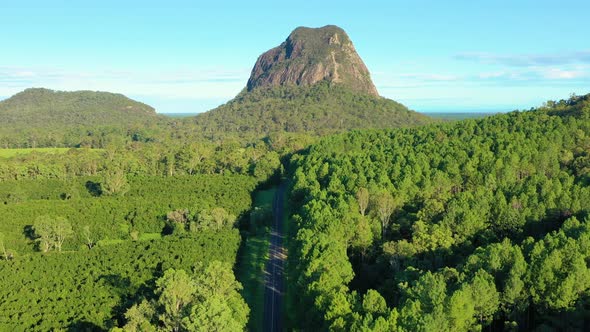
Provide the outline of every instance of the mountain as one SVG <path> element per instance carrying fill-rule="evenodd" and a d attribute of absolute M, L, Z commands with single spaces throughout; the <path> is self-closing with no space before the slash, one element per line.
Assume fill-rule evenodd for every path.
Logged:
<path fill-rule="evenodd" d="M 31 88 L 23 91 L 5 100 L 0 102 L 0 121 L 5 127 L 30 129 L 34 128 L 46 128 L 60 126 L 119 126 L 145 122 L 157 117 L 154 108 L 126 97 L 122 95 L 104 92 L 84 91 L 67 92 L 38 88 Z"/>
<path fill-rule="evenodd" d="M 430 118 L 407 109 L 404 105 L 380 96 L 371 80 L 369 71 L 356 51 L 352 42 L 344 30 L 338 27 L 329 25 L 321 28 L 312 28 L 300 27 L 294 30 L 282 44 L 262 54 L 256 62 L 246 86 L 233 100 L 210 111 L 197 116 L 193 119 L 205 132 L 219 131 L 268 133 L 273 131 L 310 132 L 321 134 L 364 128 L 389 128 L 423 124 L 431 122 Z"/>
<path fill-rule="evenodd" d="M 300 27 L 294 30 L 282 44 L 262 54 L 257 60 L 247 84 L 247 90 L 251 91 L 258 87 L 294 85 L 308 86 L 324 80 L 346 86 L 352 90 L 378 97 L 378 93 L 370 77 L 369 71 L 356 51 L 352 42 L 344 30 L 336 26 L 328 26 L 316 29 L 304 27 Z"/>

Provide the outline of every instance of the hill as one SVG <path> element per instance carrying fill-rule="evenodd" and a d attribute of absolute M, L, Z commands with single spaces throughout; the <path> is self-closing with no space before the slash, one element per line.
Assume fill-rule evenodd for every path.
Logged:
<path fill-rule="evenodd" d="M 152 107 L 128 98 L 123 95 L 105 92 L 85 91 L 66 92 L 39 88 L 31 88 L 23 91 L 7 99 L 0 102 L 0 147 L 7 148 L 54 147 L 65 147 L 88 146 L 91 141 L 101 140 L 105 143 L 105 137 L 112 136 L 124 137 L 131 128 L 143 128 L 152 127 L 161 121 L 164 117 L 159 116 Z"/>
<path fill-rule="evenodd" d="M 347 34 L 341 28 L 334 26 L 326 26 L 321 28 L 309 28 L 301 27 L 294 30 L 282 44 L 262 54 L 257 60 L 245 89 L 231 101 L 210 111 L 195 117 L 194 121 L 205 131 L 217 131 L 270 133 L 276 131 L 325 133 L 363 128 L 389 128 L 423 124 L 431 122 L 430 118 L 409 110 L 401 104 L 379 96 L 365 65 L 355 50 L 354 46 Z"/>
<path fill-rule="evenodd" d="M 45 128 L 63 125 L 74 126 L 78 125 L 91 126 L 120 125 L 139 123 L 157 116 L 153 108 L 145 104 L 133 100 L 119 94 L 105 92 L 83 91 L 68 92 L 51 90 L 42 88 L 31 88 L 23 91 L 5 100 L 0 102 L 0 121 L 10 127 Z"/>

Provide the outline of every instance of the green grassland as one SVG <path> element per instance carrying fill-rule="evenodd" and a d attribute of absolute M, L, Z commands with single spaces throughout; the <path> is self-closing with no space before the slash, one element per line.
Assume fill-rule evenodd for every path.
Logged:
<path fill-rule="evenodd" d="M 26 155 L 32 153 L 40 153 L 59 154 L 63 154 L 70 150 L 70 148 L 15 148 L 13 149 L 0 149 L 0 158 L 9 158 L 14 157 L 20 155 Z"/>

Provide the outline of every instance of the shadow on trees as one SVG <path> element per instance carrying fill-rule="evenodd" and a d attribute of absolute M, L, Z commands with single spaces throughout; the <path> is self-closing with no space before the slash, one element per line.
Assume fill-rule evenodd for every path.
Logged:
<path fill-rule="evenodd" d="M 119 302 L 111 309 L 111 319 L 106 322 L 106 325 L 110 327 L 121 326 L 125 325 L 125 312 L 134 305 L 139 303 L 144 299 L 151 299 L 155 297 L 154 290 L 156 287 L 155 283 L 157 276 L 149 280 L 136 288 L 128 277 L 124 277 L 117 274 L 107 274 L 99 277 L 98 280 L 102 280 L 106 285 L 110 286 L 119 297 Z M 156 271 L 155 275 L 159 275 L 162 274 Z"/>
<path fill-rule="evenodd" d="M 85 184 L 85 186 L 88 191 L 92 196 L 97 197 L 101 196 L 102 195 L 102 191 L 100 183 L 91 181 L 87 181 Z"/>
<path fill-rule="evenodd" d="M 35 251 L 39 251 L 40 250 L 39 243 L 37 240 L 36 242 L 37 236 L 35 233 L 34 227 L 31 225 L 27 225 L 23 227 L 23 235 L 24 235 L 26 239 L 30 241 L 28 245 L 32 246 Z"/>
<path fill-rule="evenodd" d="M 76 321 L 69 325 L 67 329 L 68 332 L 89 332 L 100 331 L 104 331 L 104 329 L 97 325 L 93 323 L 85 321 Z"/>

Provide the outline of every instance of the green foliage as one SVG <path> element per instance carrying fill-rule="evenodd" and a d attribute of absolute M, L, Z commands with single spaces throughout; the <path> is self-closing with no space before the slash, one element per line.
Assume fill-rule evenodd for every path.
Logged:
<path fill-rule="evenodd" d="M 63 217 L 58 217 L 54 218 L 44 215 L 46 216 L 41 216 L 36 219 L 32 227 L 34 232 L 34 236 L 39 243 L 39 249 L 44 252 L 48 252 L 52 249 L 56 249 L 57 251 L 61 252 L 64 241 L 73 235 L 72 225 Z"/>
<path fill-rule="evenodd" d="M 585 95 L 529 112 L 515 112 L 483 119 L 433 125 L 419 128 L 382 131 L 359 131 L 327 137 L 292 159 L 293 184 L 290 203 L 297 208 L 291 220 L 297 228 L 294 241 L 290 249 L 291 277 L 301 298 L 297 299 L 296 312 L 295 324 L 298 329 L 322 328 L 361 330 L 380 329 L 383 323 L 391 328 L 412 331 L 464 331 L 488 328 L 531 329 L 544 327 L 564 330 L 583 328 L 589 289 L 588 215 L 590 211 L 590 191 L 585 161 L 590 147 L 590 102 Z M 376 290 L 385 300 L 388 310 L 381 310 L 379 324 L 360 299 L 362 294 L 374 299 Z M 368 229 L 380 224 L 382 241 L 372 241 Z M 365 210 L 366 191 L 373 200 Z"/>
<path fill-rule="evenodd" d="M 207 265 L 215 259 L 231 265 L 235 260 L 240 240 L 238 231 L 228 229 L 220 231 L 205 231 L 185 237 L 168 236 L 158 240 L 142 242 L 127 242 L 106 246 L 98 246 L 90 250 L 43 255 L 35 254 L 5 262 L 0 262 L 0 268 L 4 273 L 0 273 L 0 310 L 3 318 L 0 322 L 0 330 L 15 330 L 44 331 L 61 328 L 79 330 L 81 325 L 92 326 L 96 329 L 108 329 L 118 321 L 122 322 L 125 310 L 135 303 L 140 303 L 142 298 L 150 297 L 155 285 L 155 280 L 162 276 L 163 272 L 172 268 L 190 271 L 201 263 Z M 128 312 L 128 319 L 138 326 L 143 326 L 144 322 L 138 316 L 139 312 L 132 313 Z"/>
<path fill-rule="evenodd" d="M 59 154 L 63 154 L 67 152 L 70 148 L 34 148 L 36 149 L 30 148 L 25 148 L 23 149 L 0 149 L 0 158 L 9 158 L 21 155 L 24 155 L 32 153 L 38 153 Z"/>
<path fill-rule="evenodd" d="M 135 331 L 141 326 L 149 330 L 154 330 L 156 326 L 165 331 L 239 331 L 244 329 L 248 319 L 249 310 L 246 304 L 238 292 L 242 286 L 235 280 L 230 264 L 218 261 L 213 261 L 204 268 L 201 266 L 197 268 L 192 276 L 185 271 L 172 269 L 165 271 L 164 275 L 156 281 L 156 293 L 157 299 L 150 303 L 144 301 L 128 310 L 126 314 L 127 322 L 123 329 L 127 331 Z"/>
<path fill-rule="evenodd" d="M 120 169 L 116 169 L 107 172 L 101 185 L 101 193 L 108 196 L 117 195 L 124 195 L 129 189 L 129 184 L 126 177 L 124 171 Z"/>
<path fill-rule="evenodd" d="M 5 147 L 27 147 L 34 148 L 39 147 L 74 146 L 75 144 L 86 145 L 81 136 L 101 136 L 104 142 L 112 132 L 122 133 L 131 127 L 140 126 L 148 127 L 159 122 L 163 122 L 163 118 L 156 115 L 155 110 L 149 106 L 127 98 L 122 95 L 103 92 L 82 91 L 72 92 L 63 92 L 44 89 L 28 89 L 0 102 L 0 122 L 6 125 L 0 129 L 0 146 Z"/>
<path fill-rule="evenodd" d="M 209 112 L 198 115 L 194 120 L 197 125 L 205 131 L 250 132 L 266 133 L 277 132 L 309 132 L 319 134 L 324 134 L 344 131 L 361 128 L 389 128 L 425 124 L 432 121 L 427 117 L 411 111 L 404 106 L 392 100 L 356 92 L 343 86 L 326 82 L 321 82 L 310 86 L 296 86 L 262 87 L 249 91 L 245 90 L 228 103 Z"/>
<path fill-rule="evenodd" d="M 87 232 L 83 229 L 88 226 L 92 236 L 91 242 L 103 244 L 111 240 L 128 240 L 132 236 L 131 232 L 137 232 L 136 237 L 140 238 L 147 233 L 162 233 L 166 226 L 166 214 L 176 209 L 190 209 L 196 211 L 209 211 L 215 208 L 222 208 L 229 215 L 238 216 L 246 211 L 251 205 L 250 193 L 254 188 L 256 181 L 249 177 L 243 176 L 199 175 L 193 176 L 159 177 L 151 176 L 133 177 L 129 179 L 129 191 L 123 196 L 92 196 L 94 185 L 99 180 L 94 178 L 80 178 L 65 181 L 53 180 L 31 180 L 0 183 L 0 197 L 15 191 L 16 185 L 29 198 L 19 203 L 0 204 L 0 212 L 4 217 L 0 227 L 0 231 L 5 233 L 7 246 L 21 253 L 33 251 L 29 228 L 38 216 L 48 215 L 54 217 L 63 217 L 70 221 L 74 234 L 64 242 L 63 250 L 74 250 L 88 246 Z M 80 199 L 60 199 L 61 193 L 68 191 L 73 185 L 80 194 Z M 221 219 L 222 224 L 227 219 Z"/>

